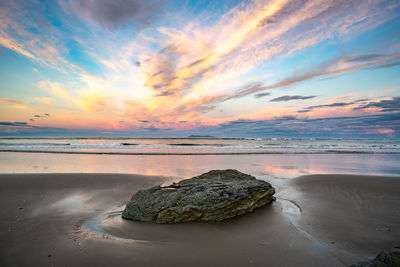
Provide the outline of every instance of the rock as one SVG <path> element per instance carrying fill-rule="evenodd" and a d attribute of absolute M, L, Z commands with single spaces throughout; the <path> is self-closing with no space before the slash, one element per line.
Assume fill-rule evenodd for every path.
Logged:
<path fill-rule="evenodd" d="M 126 206 L 122 214 L 122 218 L 139 221 L 154 221 L 157 223 L 176 223 L 194 221 L 202 221 L 207 222 L 220 221 L 240 215 L 248 213 L 275 200 L 273 196 L 275 189 L 267 182 L 258 180 L 253 176 L 242 173 L 236 170 L 229 169 L 227 170 L 214 170 L 192 178 L 183 180 L 178 183 L 163 187 L 158 186 L 145 190 L 141 190 L 132 196 L 131 200 Z"/>
<path fill-rule="evenodd" d="M 390 251 L 386 251 L 382 252 L 375 257 L 376 258 L 368 262 L 360 262 L 356 264 L 351 265 L 351 267 L 396 267 L 400 266 L 400 250 L 397 249 L 397 246 L 396 248 Z"/>

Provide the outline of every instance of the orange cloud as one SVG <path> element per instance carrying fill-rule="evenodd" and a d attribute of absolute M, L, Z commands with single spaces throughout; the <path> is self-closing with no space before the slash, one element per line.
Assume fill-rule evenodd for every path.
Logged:
<path fill-rule="evenodd" d="M 79 102 L 78 102 L 82 108 L 88 111 L 97 112 L 105 111 L 109 109 L 110 107 L 110 102 L 112 99 L 111 97 L 102 95 L 96 92 L 88 93 L 89 92 L 85 92 L 81 94 Z"/>
<path fill-rule="evenodd" d="M 15 104 L 24 105 L 28 103 L 12 99 L 4 98 L 0 98 L 0 103 L 11 103 Z"/>
<path fill-rule="evenodd" d="M 62 84 L 49 81 L 40 81 L 37 86 L 40 88 L 45 90 L 51 94 L 52 94 L 62 99 L 67 100 L 73 102 L 75 102 L 75 98 L 66 90 L 64 89 Z"/>
<path fill-rule="evenodd" d="M 212 109 L 215 104 L 261 91 L 288 86 L 320 76 L 335 75 L 373 66 L 398 59 L 398 55 L 394 54 L 361 64 L 346 62 L 344 58 L 332 62 L 327 66 L 320 66 L 315 70 L 287 78 L 279 82 L 265 85 L 261 83 L 249 83 L 241 87 L 237 85 L 237 78 L 255 68 L 259 63 L 280 54 L 287 55 L 297 50 L 311 46 L 323 40 L 329 39 L 334 34 L 349 34 L 352 30 L 352 25 L 363 24 L 367 29 L 373 20 L 384 15 L 378 7 L 378 3 L 362 4 L 350 7 L 358 12 L 348 12 L 350 5 L 333 1 L 321 3 L 317 1 L 311 1 L 303 3 L 290 1 L 255 1 L 247 5 L 234 8 L 222 17 L 215 25 L 204 27 L 195 23 L 191 23 L 181 30 L 163 28 L 162 32 L 170 38 L 161 50 L 144 58 L 140 69 L 148 88 L 154 92 L 154 96 L 163 100 L 151 100 L 151 114 L 156 116 L 159 111 L 168 111 L 169 116 L 178 118 L 185 117 L 200 118 L 202 113 Z M 296 31 L 299 27 L 308 28 L 307 32 L 301 31 Z"/>
<path fill-rule="evenodd" d="M 49 105 L 55 102 L 56 102 L 56 100 L 52 98 L 46 97 L 34 97 L 34 100 L 38 102 L 42 102 L 41 103 Z"/>

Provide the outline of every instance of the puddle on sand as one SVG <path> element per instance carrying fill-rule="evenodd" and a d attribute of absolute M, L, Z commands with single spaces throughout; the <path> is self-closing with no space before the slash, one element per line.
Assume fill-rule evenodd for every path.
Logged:
<path fill-rule="evenodd" d="M 164 241 L 138 239 L 131 237 L 127 237 L 122 230 L 123 226 L 133 222 L 124 220 L 121 216 L 123 211 L 125 207 L 125 204 L 120 204 L 122 205 L 115 206 L 107 210 L 102 213 L 96 215 L 85 222 L 81 227 L 84 232 L 90 234 L 91 236 L 95 236 L 107 239 L 114 239 L 124 241 L 133 241 L 143 243 L 155 243 L 153 242 L 162 243 L 168 243 Z M 301 208 L 297 204 L 292 201 L 285 199 L 277 199 L 281 206 L 283 212 L 289 219 L 293 226 L 312 240 L 320 244 L 316 239 L 299 227 L 295 219 L 301 215 Z M 121 229 L 121 235 L 113 234 L 107 231 L 108 226 L 114 229 Z M 160 227 L 160 225 L 155 225 L 155 227 Z M 133 233 L 136 229 L 131 229 Z"/>
<path fill-rule="evenodd" d="M 304 235 L 308 238 L 314 242 L 319 249 L 324 249 L 328 248 L 328 247 L 319 242 L 316 238 L 301 228 L 297 222 L 297 218 L 301 215 L 301 209 L 299 205 L 298 205 L 293 201 L 286 199 L 277 199 L 277 200 L 281 205 L 282 212 L 286 215 L 293 226 Z"/>
<path fill-rule="evenodd" d="M 283 213 L 289 216 L 298 217 L 301 215 L 301 209 L 299 205 L 298 205 L 293 201 L 285 199 L 277 199 L 277 201 L 281 204 L 282 210 Z"/>
<path fill-rule="evenodd" d="M 134 222 L 124 220 L 121 216 L 126 204 L 120 204 L 122 205 L 115 206 L 103 212 L 92 217 L 84 223 L 81 228 L 84 232 L 90 235 L 107 239 L 113 239 L 123 241 L 131 241 L 143 243 L 170 243 L 170 242 L 154 240 L 149 240 L 141 238 L 137 238 L 130 236 L 137 231 L 148 231 L 151 236 L 151 229 L 147 229 L 146 226 L 139 222 L 138 229 L 136 229 Z M 295 219 L 301 215 L 301 209 L 295 202 L 285 199 L 278 199 L 277 202 L 281 203 L 282 211 L 289 219 L 292 224 L 300 231 L 314 241 L 316 241 L 313 237 L 299 227 L 298 226 Z M 156 229 L 162 227 L 162 225 L 152 225 Z M 129 235 L 126 231 L 127 224 L 129 224 Z M 117 229 L 111 233 L 107 229 Z M 139 236 L 143 236 L 143 232 L 137 235 Z M 159 237 L 161 238 L 161 240 L 166 238 Z"/>
<path fill-rule="evenodd" d="M 109 239 L 127 242 L 132 242 L 146 244 L 162 243 L 166 243 L 166 242 L 138 239 L 131 237 L 126 237 L 118 236 L 107 231 L 107 226 L 112 226 L 116 228 L 120 226 L 125 223 L 129 223 L 122 219 L 122 213 L 125 207 L 125 203 L 124 205 L 115 206 L 107 210 L 106 211 L 91 218 L 84 223 L 81 228 L 85 233 L 95 237 L 99 237 L 105 239 Z"/>
<path fill-rule="evenodd" d="M 169 245 L 181 243 L 182 240 L 188 241 L 185 239 L 179 239 L 180 235 L 176 236 L 176 225 L 168 225 L 148 224 L 140 222 L 133 222 L 122 219 L 121 215 L 125 207 L 125 203 L 121 203 L 103 212 L 92 217 L 83 223 L 80 228 L 85 235 L 91 237 L 113 240 L 121 242 L 131 242 L 139 244 L 152 244 Z M 313 247 L 316 253 L 325 255 L 328 261 L 339 264 L 344 264 L 339 258 L 353 256 L 341 250 L 333 247 L 328 244 L 323 244 L 311 234 L 302 228 L 298 222 L 301 216 L 302 210 L 300 206 L 293 201 L 286 199 L 278 198 L 276 201 L 280 204 L 282 213 L 286 216 L 292 225 L 303 235 L 313 242 Z M 180 225 L 181 235 L 185 235 L 189 236 L 193 234 L 190 225 Z M 213 228 L 209 228 L 204 231 L 209 232 Z"/>

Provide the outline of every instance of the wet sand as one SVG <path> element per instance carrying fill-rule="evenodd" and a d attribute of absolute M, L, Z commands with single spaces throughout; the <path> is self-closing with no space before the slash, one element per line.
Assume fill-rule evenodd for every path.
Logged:
<path fill-rule="evenodd" d="M 400 177 L 337 175 L 310 175 L 282 181 L 276 184 L 278 200 L 271 205 L 261 208 L 250 214 L 218 223 L 191 223 L 175 225 L 162 225 L 121 220 L 120 215 L 124 205 L 137 190 L 166 182 L 168 178 L 163 177 L 113 174 L 2 174 L 0 180 L 0 266 L 194 266 L 294 266 L 342 266 L 375 257 L 378 252 L 400 244 Z"/>

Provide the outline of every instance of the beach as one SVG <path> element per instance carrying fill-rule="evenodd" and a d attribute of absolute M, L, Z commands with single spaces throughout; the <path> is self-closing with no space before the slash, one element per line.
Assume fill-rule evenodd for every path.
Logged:
<path fill-rule="evenodd" d="M 49 174 L 0 174 L 0 217 L 1 243 L 0 266 L 133 266 L 264 266 L 268 264 L 272 266 L 342 266 L 374 258 L 379 252 L 399 245 L 400 235 L 400 177 L 356 175 L 309 175 L 272 182 L 277 190 L 277 201 L 243 216 L 217 223 L 193 223 L 166 225 L 128 221 L 122 219 L 120 215 L 125 205 L 137 190 L 169 182 L 171 177 L 115 174 Z"/>
<path fill-rule="evenodd" d="M 103 1 L 65 0 L 0 0 L 0 254 L 0 267 L 87 266 L 121 266 L 212 267 L 261 266 L 286 267 L 343 266 L 364 267 L 377 262 L 400 264 L 400 1 L 270 0 L 170 1 L 148 0 Z"/>

